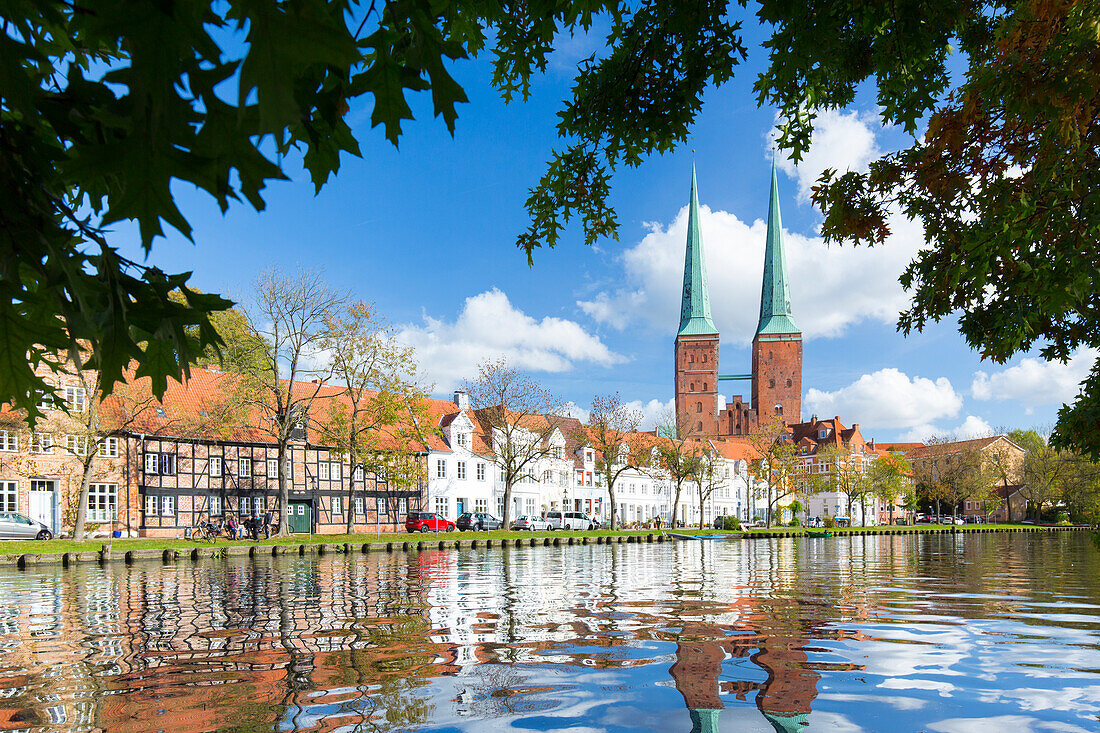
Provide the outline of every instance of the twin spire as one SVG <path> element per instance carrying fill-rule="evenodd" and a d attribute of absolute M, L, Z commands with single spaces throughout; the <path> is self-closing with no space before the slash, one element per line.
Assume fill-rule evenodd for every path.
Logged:
<path fill-rule="evenodd" d="M 786 276 L 786 261 L 783 243 L 776 170 L 773 159 L 771 175 L 771 192 L 761 295 L 760 313 L 757 334 L 796 334 L 801 333 L 793 320 L 789 288 Z M 709 291 L 700 232 L 696 175 L 693 162 L 680 327 L 677 335 L 714 335 L 718 333 L 712 319 L 709 298 Z"/>

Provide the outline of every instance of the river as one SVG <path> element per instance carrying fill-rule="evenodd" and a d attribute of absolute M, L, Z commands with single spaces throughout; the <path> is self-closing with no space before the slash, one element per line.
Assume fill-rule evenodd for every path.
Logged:
<path fill-rule="evenodd" d="M 1084 533 L 848 537 L 466 550 L 190 561 L 0 570 L 0 730 L 227 731 L 549 730 L 770 731 L 1100 731 L 1100 555 Z"/>

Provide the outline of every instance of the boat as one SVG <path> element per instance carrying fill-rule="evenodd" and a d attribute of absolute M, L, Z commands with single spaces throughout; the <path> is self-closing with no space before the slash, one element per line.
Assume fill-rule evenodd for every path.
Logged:
<path fill-rule="evenodd" d="M 833 536 L 833 533 L 829 531 L 807 531 L 806 534 L 809 537 L 829 537 Z"/>
<path fill-rule="evenodd" d="M 724 539 L 723 535 L 714 534 L 704 535 L 697 535 L 668 532 L 668 536 L 679 539 L 686 540 L 713 540 Z"/>

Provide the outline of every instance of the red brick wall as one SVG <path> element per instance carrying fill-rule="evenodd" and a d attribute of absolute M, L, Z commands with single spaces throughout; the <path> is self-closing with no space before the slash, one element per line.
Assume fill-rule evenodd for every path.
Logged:
<path fill-rule="evenodd" d="M 708 336 L 680 336 L 675 343 L 675 405 L 678 416 L 687 418 L 690 429 L 704 435 L 718 435 L 716 398 L 718 393 L 718 335 Z"/>
<path fill-rule="evenodd" d="M 781 405 L 783 418 L 786 423 L 801 423 L 802 353 L 802 344 L 800 335 L 757 336 L 753 341 L 753 359 L 752 404 L 756 408 L 758 420 L 770 419 L 775 413 L 775 405 Z"/>

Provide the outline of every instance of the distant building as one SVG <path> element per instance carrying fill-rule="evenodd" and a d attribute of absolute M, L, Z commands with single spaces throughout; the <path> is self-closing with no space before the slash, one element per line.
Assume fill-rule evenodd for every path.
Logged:
<path fill-rule="evenodd" d="M 973 498 L 964 500 L 959 510 L 964 514 L 995 522 L 1018 521 L 1024 517 L 1026 502 L 1020 491 L 1022 480 L 1022 469 L 1026 451 L 1005 435 L 997 435 L 967 440 L 946 442 L 919 446 L 907 452 L 906 457 L 910 462 L 917 476 L 926 476 L 935 481 L 940 480 L 942 474 L 949 471 L 969 452 L 977 453 L 991 477 L 990 499 Z"/>

